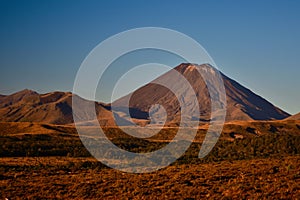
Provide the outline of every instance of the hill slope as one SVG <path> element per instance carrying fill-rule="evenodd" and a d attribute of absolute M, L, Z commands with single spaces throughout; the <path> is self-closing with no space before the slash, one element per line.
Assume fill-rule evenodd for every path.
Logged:
<path fill-rule="evenodd" d="M 300 120 L 300 113 L 298 113 L 296 114 L 291 116 L 285 119 L 288 120 Z"/>

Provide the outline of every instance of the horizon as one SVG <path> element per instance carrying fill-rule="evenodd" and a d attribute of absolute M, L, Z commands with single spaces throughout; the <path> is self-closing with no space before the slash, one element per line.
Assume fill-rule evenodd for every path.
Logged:
<path fill-rule="evenodd" d="M 40 92 L 36 90 L 28 88 L 25 88 L 21 90 L 8 94 L 6 95 L 11 95 L 17 93 L 28 90 L 29 91 L 36 92 L 41 95 L 51 93 L 58 92 L 71 93 L 76 95 L 80 97 L 90 101 L 94 101 L 99 103 L 110 104 L 115 101 L 120 99 L 128 95 L 138 89 L 139 89 L 144 86 L 151 82 L 155 79 L 159 77 L 158 75 L 157 77 L 155 77 L 148 82 L 147 82 L 143 85 L 142 85 L 137 88 L 132 88 L 132 85 L 129 84 L 129 86 L 127 85 L 125 86 L 126 88 L 125 92 L 118 94 L 120 96 L 114 96 L 116 97 L 115 99 L 111 99 L 111 101 L 101 101 L 97 99 L 91 99 L 80 95 L 75 93 L 72 92 L 74 91 L 65 91 L 59 90 L 44 92 Z M 288 112 L 274 104 L 267 99 L 266 100 L 263 96 L 259 96 L 269 102 L 274 106 L 282 110 L 291 116 L 292 116 L 299 113 L 293 113 L 293 114 Z M 200 65 L 205 65 L 207 64 L 203 64 L 199 65 L 195 63 L 181 63 L 172 68 L 174 69 L 180 65 L 184 64 L 195 65 L 202 66 Z M 225 74 L 222 74 L 226 77 L 240 84 L 240 83 L 230 77 Z M 129 81 L 132 77 L 128 77 L 130 78 L 125 79 L 125 81 Z M 138 74 L 139 72 L 134 73 L 136 74 L 134 74 L 130 76 L 134 76 Z M 245 89 L 250 89 L 245 86 L 241 84 L 241 86 L 247 88 Z M 134 81 L 135 84 L 138 82 Z M 165 73 L 169 72 L 167 71 L 167 69 Z M 249 90 L 252 92 L 253 92 L 251 89 Z M 124 85 L 123 88 L 121 89 L 124 89 Z M 148 77 L 147 77 L 148 79 L 150 78 Z M 2 94 L 0 94 L 0 95 L 4 95 Z M 146 71 L 141 71 L 144 72 Z"/>
<path fill-rule="evenodd" d="M 57 91 L 67 91 L 72 92 L 73 84 L 76 73 L 84 59 L 91 50 L 102 41 L 115 34 L 133 28 L 151 26 L 165 27 L 179 31 L 190 36 L 202 44 L 215 61 L 221 72 L 288 113 L 293 114 L 300 112 L 300 94 L 293 90 L 300 82 L 299 76 L 300 72 L 298 55 L 300 51 L 300 29 L 298 25 L 300 21 L 300 2 L 265 1 L 237 2 L 189 2 L 189 4 L 182 4 L 178 1 L 172 1 L 161 2 L 157 1 L 145 2 L 134 1 L 128 2 L 115 1 L 103 2 L 92 1 L 88 3 L 81 1 L 74 2 L 70 1 L 29 1 L 23 2 L 1 1 L 0 24 L 2 28 L 0 35 L 1 47 L 0 64 L 2 68 L 0 79 L 0 93 L 5 95 L 14 93 L 26 88 L 42 93 Z M 182 60 L 177 57 L 159 52 L 144 51 L 134 53 L 126 58 L 116 61 L 111 70 L 112 75 L 122 64 L 122 69 L 133 65 L 140 64 L 153 60 L 174 67 Z M 103 91 L 97 91 L 96 101 L 106 102 L 109 98 L 107 91 L 111 90 L 111 86 L 107 85 Z M 151 79 L 160 74 L 148 74 L 147 78 Z M 114 76 L 108 75 L 107 80 L 108 85 Z M 183 9 L 188 12 L 177 12 Z M 140 80 L 140 84 L 147 80 Z"/>

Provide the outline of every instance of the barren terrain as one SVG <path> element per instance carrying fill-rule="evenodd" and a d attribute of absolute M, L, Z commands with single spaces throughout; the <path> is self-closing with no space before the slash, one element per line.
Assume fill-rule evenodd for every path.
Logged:
<path fill-rule="evenodd" d="M 201 160 L 197 157 L 207 126 L 205 125 L 200 126 L 195 141 L 181 158 L 170 166 L 155 172 L 146 174 L 136 174 L 124 173 L 111 169 L 96 161 L 83 146 L 73 126 L 57 125 L 24 122 L 0 123 L 0 157 L 0 177 L 1 197 L 11 199 L 81 199 L 85 198 L 92 199 L 196 199 L 204 198 L 213 199 L 266 199 L 270 198 L 279 199 L 300 199 L 300 190 L 299 186 L 300 178 L 300 134 L 299 121 L 280 121 L 260 122 L 256 121 L 242 122 L 236 122 L 226 123 L 220 139 L 211 153 Z M 160 148 L 169 142 L 176 133 L 176 128 L 166 128 L 153 137 L 144 139 L 134 139 L 116 128 L 105 128 L 106 135 L 119 147 L 133 152 L 149 152 Z"/>

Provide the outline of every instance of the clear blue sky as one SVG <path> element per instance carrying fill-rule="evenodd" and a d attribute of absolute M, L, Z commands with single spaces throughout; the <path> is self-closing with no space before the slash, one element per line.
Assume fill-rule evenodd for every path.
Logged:
<path fill-rule="evenodd" d="M 32 89 L 42 93 L 56 90 L 71 91 L 76 73 L 85 56 L 100 42 L 112 35 L 133 28 L 149 26 L 155 26 L 173 29 L 184 33 L 197 40 L 209 52 L 222 72 L 239 82 L 283 109 L 293 114 L 300 111 L 300 94 L 298 90 L 300 83 L 300 1 L 253 0 L 245 1 L 219 1 L 215 0 L 203 1 L 149 1 L 143 0 L 113 1 L 47 0 L 28 1 L 0 0 L 0 64 L 1 68 L 0 81 L 0 93 L 7 94 L 26 88 Z M 106 100 L 105 96 L 99 95 L 99 100 Z"/>

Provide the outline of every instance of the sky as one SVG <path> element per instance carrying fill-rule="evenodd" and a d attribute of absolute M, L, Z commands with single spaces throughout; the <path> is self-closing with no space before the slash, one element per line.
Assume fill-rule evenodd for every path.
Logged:
<path fill-rule="evenodd" d="M 162 27 L 172 29 L 183 33 L 193 38 L 205 48 L 214 60 L 220 70 L 225 74 L 284 110 L 292 114 L 300 112 L 300 93 L 298 92 L 300 69 L 299 63 L 300 59 L 300 1 L 259 0 L 239 1 L 227 0 L 183 1 L 135 0 L 121 1 L 109 0 L 105 1 L 63 0 L 26 1 L 0 0 L 0 65 L 1 69 L 0 78 L 0 94 L 9 94 L 27 88 L 43 93 L 57 90 L 62 91 L 72 91 L 75 76 L 81 64 L 90 51 L 102 41 L 115 34 L 130 29 L 142 27 Z M 111 88 L 107 87 L 97 94 L 97 101 L 108 101 L 107 91 Z M 155 57 L 159 61 L 163 58 L 171 58 L 167 55 L 150 52 L 151 58 Z M 130 59 L 125 60 L 117 65 L 120 69 Z M 178 60 L 175 56 L 173 62 L 165 62 L 170 65 L 175 64 Z M 142 54 L 136 53 L 139 59 L 143 58 Z M 143 55 L 149 55 L 145 51 Z"/>

